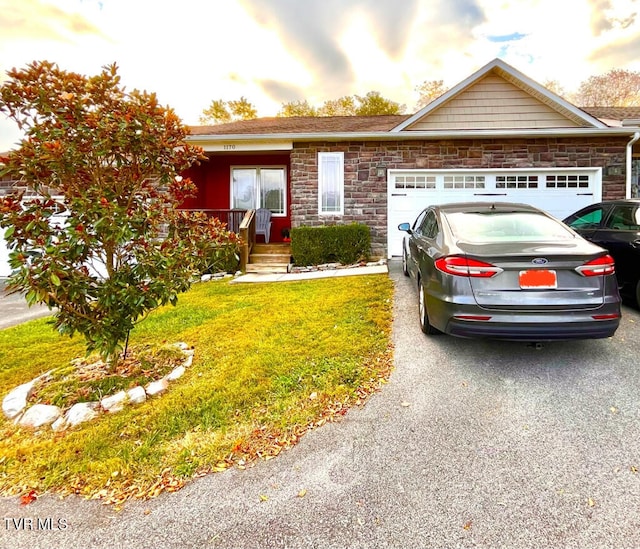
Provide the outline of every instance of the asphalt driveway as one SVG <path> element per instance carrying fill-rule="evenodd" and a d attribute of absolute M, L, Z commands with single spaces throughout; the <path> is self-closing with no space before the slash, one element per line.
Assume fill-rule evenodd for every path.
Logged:
<path fill-rule="evenodd" d="M 477 547 L 579 547 L 583 548 L 640 547 L 640 378 L 638 370 L 640 314 L 626 307 L 621 327 L 613 339 L 551 343 L 538 350 L 521 343 L 489 342 L 422 336 L 418 325 L 416 292 L 393 261 L 389 273 L 396 283 L 396 316 L 394 327 L 397 366 L 388 384 L 363 407 L 350 411 L 342 422 L 325 426 L 305 436 L 297 447 L 245 471 L 233 470 L 197 479 L 179 492 L 148 501 L 130 503 L 119 513 L 96 502 L 43 496 L 25 508 L 14 498 L 0 500 L 4 522 L 0 529 L 0 547 L 13 548 L 174 548 Z"/>
<path fill-rule="evenodd" d="M 23 295 L 21 294 L 14 294 L 8 295 L 5 290 L 6 286 L 6 279 L 0 278 L 0 329 L 16 325 L 31 319 L 49 315 L 51 312 L 46 306 L 36 305 L 32 307 L 28 307 Z"/>

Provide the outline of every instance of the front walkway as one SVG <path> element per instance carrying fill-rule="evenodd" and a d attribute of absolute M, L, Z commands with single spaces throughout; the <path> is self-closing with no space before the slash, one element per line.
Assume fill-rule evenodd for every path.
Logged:
<path fill-rule="evenodd" d="M 324 278 L 376 274 L 387 274 L 388 270 L 387 265 L 377 265 L 373 266 L 357 267 L 352 268 L 321 270 L 308 272 L 294 273 L 249 273 L 238 277 L 231 281 L 231 283 L 283 282 Z"/>

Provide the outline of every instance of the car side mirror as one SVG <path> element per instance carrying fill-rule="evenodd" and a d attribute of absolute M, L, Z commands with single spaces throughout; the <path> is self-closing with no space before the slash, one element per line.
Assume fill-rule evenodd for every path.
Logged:
<path fill-rule="evenodd" d="M 413 234 L 412 233 L 410 226 L 410 223 L 402 223 L 398 225 L 398 229 L 401 231 L 406 232 L 409 234 Z"/>

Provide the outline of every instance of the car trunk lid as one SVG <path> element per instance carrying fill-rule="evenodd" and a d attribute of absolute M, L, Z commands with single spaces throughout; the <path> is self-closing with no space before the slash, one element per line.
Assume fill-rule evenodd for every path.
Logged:
<path fill-rule="evenodd" d="M 500 268 L 501 272 L 489 278 L 469 277 L 474 297 L 479 306 L 488 309 L 527 311 L 573 308 L 577 310 L 600 308 L 604 301 L 604 276 L 583 276 L 575 269 L 604 254 L 604 250 L 580 239 L 561 242 L 508 242 L 474 243 L 459 241 L 457 246 L 467 256 Z"/>

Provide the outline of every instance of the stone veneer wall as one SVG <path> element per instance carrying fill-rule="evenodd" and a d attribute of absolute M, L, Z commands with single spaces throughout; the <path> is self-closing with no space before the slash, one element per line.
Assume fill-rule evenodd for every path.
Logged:
<path fill-rule="evenodd" d="M 296 143 L 291 154 L 291 226 L 313 226 L 359 222 L 367 224 L 371 228 L 372 252 L 373 257 L 386 257 L 387 205 L 387 177 L 376 177 L 376 166 L 383 162 L 388 169 L 534 168 L 597 167 L 617 166 L 621 168 L 621 175 L 609 176 L 603 170 L 603 199 L 625 198 L 625 177 L 624 172 L 627 137 L 611 137 L 607 138 L 560 138 L 499 140 L 495 139 L 422 141 L 356 142 L 331 143 L 327 142 Z M 317 152 L 344 152 L 345 170 L 345 195 L 344 216 L 318 216 Z"/>

